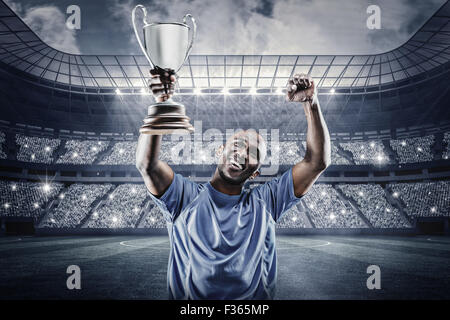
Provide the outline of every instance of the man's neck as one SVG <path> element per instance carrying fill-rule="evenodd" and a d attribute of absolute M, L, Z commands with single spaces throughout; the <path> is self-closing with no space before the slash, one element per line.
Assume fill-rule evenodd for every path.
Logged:
<path fill-rule="evenodd" d="M 218 169 L 217 168 L 210 182 L 213 187 L 218 191 L 225 194 L 230 195 L 238 195 L 242 192 L 243 184 L 238 185 L 234 184 L 232 184 L 224 180 L 220 175 L 218 171 Z"/>

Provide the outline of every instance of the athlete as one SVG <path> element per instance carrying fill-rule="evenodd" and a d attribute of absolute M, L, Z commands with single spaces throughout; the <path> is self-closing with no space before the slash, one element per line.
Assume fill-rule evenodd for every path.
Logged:
<path fill-rule="evenodd" d="M 330 137 L 320 107 L 314 82 L 309 76 L 302 74 L 289 79 L 286 100 L 302 104 L 308 123 L 305 158 L 278 177 L 247 191 L 243 191 L 243 186 L 246 181 L 257 177 L 266 151 L 265 141 L 254 130 L 240 131 L 232 137 L 218 150 L 220 161 L 210 181 L 204 184 L 199 184 L 173 172 L 169 165 L 159 159 L 161 136 L 144 134 L 139 137 L 136 154 L 136 165 L 142 176 L 152 198 L 162 211 L 167 224 L 171 246 L 168 268 L 168 283 L 169 299 L 274 299 L 277 271 L 275 236 L 275 224 L 287 210 L 299 201 L 330 163 Z M 165 91 L 159 75 L 153 75 L 150 81 L 150 88 L 157 101 L 164 101 L 172 96 L 176 79 L 173 75 L 166 83 L 170 89 Z"/>

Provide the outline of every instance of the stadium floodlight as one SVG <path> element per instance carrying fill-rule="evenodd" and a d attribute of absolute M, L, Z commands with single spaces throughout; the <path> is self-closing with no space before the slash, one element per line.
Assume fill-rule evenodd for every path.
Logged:
<path fill-rule="evenodd" d="M 345 214 L 346 213 L 345 209 L 342 209 L 341 212 L 341 214 Z"/>
<path fill-rule="evenodd" d="M 406 142 L 404 141 L 402 141 L 401 144 L 402 146 L 406 146 Z"/>
<path fill-rule="evenodd" d="M 40 205 L 36 202 L 33 204 L 34 208 L 38 208 L 39 206 Z"/>
<path fill-rule="evenodd" d="M 139 211 L 139 208 L 135 207 L 134 207 L 133 211 L 136 213 L 140 212 Z"/>
<path fill-rule="evenodd" d="M 109 196 L 109 199 L 113 199 L 114 197 L 113 193 L 112 195 L 111 193 Z"/>
<path fill-rule="evenodd" d="M 252 95 L 256 95 L 257 93 L 257 89 L 255 87 L 251 87 L 253 88 L 250 88 L 249 93 Z"/>
<path fill-rule="evenodd" d="M 432 207 L 431 210 L 432 213 L 435 213 L 436 211 L 436 207 Z"/>
<path fill-rule="evenodd" d="M 113 217 L 112 220 L 113 222 L 117 222 L 118 220 L 118 218 L 117 217 Z"/>
<path fill-rule="evenodd" d="M 145 95 L 149 94 L 148 90 L 145 88 L 141 88 L 140 93 L 144 95 Z"/>
<path fill-rule="evenodd" d="M 60 199 L 64 199 L 65 195 L 64 193 L 61 193 L 59 196 Z"/>
<path fill-rule="evenodd" d="M 399 194 L 398 192 L 394 192 L 393 195 L 394 198 L 398 198 Z"/>
<path fill-rule="evenodd" d="M 93 212 L 94 217 L 97 217 L 98 216 L 98 212 L 96 211 Z"/>
<path fill-rule="evenodd" d="M 388 208 L 386 208 L 386 212 L 390 212 L 392 211 Z"/>
<path fill-rule="evenodd" d="M 335 92 L 335 89 L 333 88 L 331 88 L 329 92 L 332 94 L 336 93 Z"/>
<path fill-rule="evenodd" d="M 72 155 L 73 159 L 74 158 L 78 157 L 78 153 L 76 152 L 75 151 Z"/>
<path fill-rule="evenodd" d="M 53 223 L 55 223 L 56 222 L 54 218 L 52 218 L 49 220 Z"/>
<path fill-rule="evenodd" d="M 98 145 L 101 145 L 102 144 L 101 141 L 98 141 Z"/>
<path fill-rule="evenodd" d="M 13 184 L 11 188 L 12 190 L 13 191 L 14 191 L 18 188 L 17 187 L 14 183 L 14 186 Z"/>
<path fill-rule="evenodd" d="M 336 217 L 332 212 L 329 217 L 331 220 L 334 220 Z"/>
<path fill-rule="evenodd" d="M 124 149 L 120 148 L 122 149 L 119 149 L 119 154 L 123 154 L 124 153 Z"/>
<path fill-rule="evenodd" d="M 365 159 L 365 155 L 363 154 L 361 155 L 360 156 L 361 159 Z"/>
<path fill-rule="evenodd" d="M 51 188 L 49 184 L 47 183 L 46 182 L 43 186 L 43 190 L 46 192 L 49 192 Z"/>
<path fill-rule="evenodd" d="M 225 95 L 229 95 L 230 94 L 229 89 L 230 88 L 224 87 L 222 91 L 223 94 Z"/>
<path fill-rule="evenodd" d="M 137 192 L 135 187 L 133 187 L 131 191 L 133 192 L 131 193 L 136 193 Z"/>
<path fill-rule="evenodd" d="M 50 151 L 50 147 L 48 146 L 46 146 L 45 149 L 46 152 L 49 152 Z"/>
<path fill-rule="evenodd" d="M 417 151 L 420 152 L 424 151 L 423 150 L 421 147 L 417 147 Z"/>
<path fill-rule="evenodd" d="M 297 219 L 297 217 L 295 215 L 293 218 L 292 216 L 292 221 L 294 221 L 294 223 Z"/>
<path fill-rule="evenodd" d="M 31 157 L 32 160 L 36 159 L 35 158 L 35 154 L 32 154 Z"/>
<path fill-rule="evenodd" d="M 197 87 L 195 88 L 194 89 L 194 94 L 197 95 L 201 95 L 202 93 L 202 88 Z"/>
<path fill-rule="evenodd" d="M 90 149 L 95 152 L 97 151 L 97 146 L 96 148 L 95 146 Z"/>
<path fill-rule="evenodd" d="M 364 196 L 364 193 L 360 191 L 358 193 L 359 196 Z"/>
<path fill-rule="evenodd" d="M 373 142 L 371 142 L 370 145 L 371 148 L 374 148 L 375 147 L 375 143 Z"/>
<path fill-rule="evenodd" d="M 279 87 L 276 89 L 276 94 L 281 95 L 283 94 L 283 88 Z"/>
<path fill-rule="evenodd" d="M 7 210 L 10 206 L 9 203 L 5 203 L 4 206 Z"/>
<path fill-rule="evenodd" d="M 85 194 L 82 195 L 82 200 L 86 200 L 86 198 L 87 198 Z"/>
<path fill-rule="evenodd" d="M 382 155 L 378 155 L 377 158 L 378 162 L 382 162 L 384 158 Z"/>
<path fill-rule="evenodd" d="M 117 95 L 121 95 L 122 94 L 121 90 L 117 88 L 115 91 L 115 92 Z"/>

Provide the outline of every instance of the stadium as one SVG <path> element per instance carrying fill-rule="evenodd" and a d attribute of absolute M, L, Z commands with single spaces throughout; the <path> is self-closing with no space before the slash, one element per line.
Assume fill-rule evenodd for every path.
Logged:
<path fill-rule="evenodd" d="M 278 264 L 277 299 L 450 299 L 450 108 L 450 3 L 445 3 L 409 40 L 392 51 L 371 55 L 191 55 L 180 71 L 174 99 L 183 103 L 196 130 L 189 139 L 196 151 L 211 143 L 204 134 L 207 129 L 215 128 L 224 133 L 239 128 L 252 128 L 265 132 L 270 150 L 259 177 L 244 187 L 249 189 L 280 175 L 304 157 L 306 146 L 306 119 L 296 106 L 286 102 L 284 96 L 287 79 L 298 73 L 309 73 L 318 83 L 319 96 L 332 140 L 332 163 L 300 203 L 289 210 L 277 224 Z M 8 5 L 0 1 L 0 184 L 1 258 L 0 299 L 166 299 L 167 258 L 170 250 L 165 219 L 149 195 L 135 164 L 135 153 L 139 127 L 152 100 L 147 89 L 149 64 L 143 55 L 76 55 L 57 50 L 40 39 Z M 161 156 L 178 173 L 199 183 L 208 182 L 216 166 L 210 155 L 192 151 L 181 156 L 182 162 L 173 160 L 179 142 L 164 135 Z M 86 284 L 80 292 L 66 290 L 66 267 L 73 264 L 81 266 Z M 366 285 L 368 265 L 379 265 L 383 274 L 382 290 L 367 290 Z"/>

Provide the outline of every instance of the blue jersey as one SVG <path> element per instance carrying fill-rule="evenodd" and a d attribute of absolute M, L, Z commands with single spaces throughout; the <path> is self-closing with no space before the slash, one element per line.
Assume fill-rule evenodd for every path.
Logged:
<path fill-rule="evenodd" d="M 210 183 L 197 184 L 176 173 L 170 186 L 159 199 L 150 195 L 162 211 L 168 227 L 171 248 L 168 266 L 168 287 L 170 299 L 270 299 L 274 298 L 277 270 L 275 240 L 275 224 L 285 212 L 300 199 L 295 196 L 293 187 L 292 168 L 281 176 L 248 191 L 244 191 L 239 195 L 227 195 L 216 190 Z"/>

